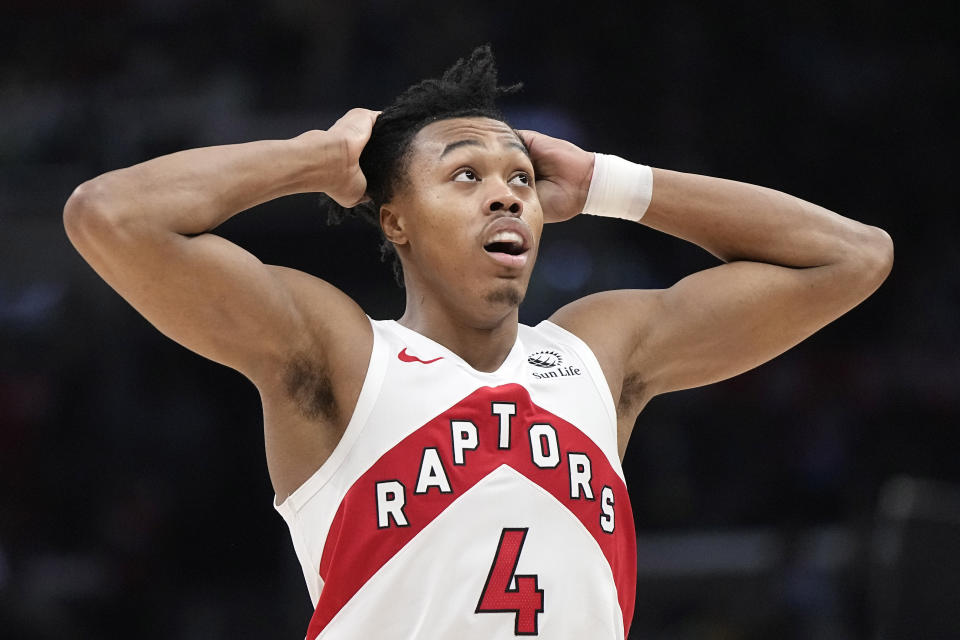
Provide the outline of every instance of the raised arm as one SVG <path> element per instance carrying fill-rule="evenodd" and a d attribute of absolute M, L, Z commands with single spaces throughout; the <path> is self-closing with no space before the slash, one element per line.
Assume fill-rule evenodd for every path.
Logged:
<path fill-rule="evenodd" d="M 359 314 L 347 297 L 330 286 L 285 269 L 264 265 L 249 252 L 209 232 L 236 213 L 277 197 L 300 192 L 325 191 L 345 205 L 353 205 L 364 196 L 365 182 L 356 162 L 377 113 L 358 109 L 348 113 L 327 131 L 311 131 L 289 140 L 271 140 L 182 151 L 99 176 L 79 186 L 65 204 L 64 221 L 70 241 L 105 281 L 166 335 L 195 352 L 236 369 L 258 381 L 296 346 L 290 344 L 291 336 L 309 336 L 303 288 L 310 288 L 310 305 L 326 307 L 319 317 L 334 325 L 345 317 Z"/>
<path fill-rule="evenodd" d="M 881 229 L 863 224 L 781 192 L 738 182 L 655 169 L 653 199 L 641 223 L 692 242 L 728 263 L 687 277 L 668 289 L 650 293 L 623 293 L 619 297 L 633 303 L 633 311 L 646 313 L 650 319 L 641 324 L 632 360 L 625 366 L 628 375 L 641 376 L 648 396 L 718 381 L 750 369 L 785 351 L 863 301 L 883 282 L 892 265 L 893 252 L 891 238 Z"/>
<path fill-rule="evenodd" d="M 559 310 L 553 319 L 586 340 L 597 352 L 621 410 L 622 426 L 631 421 L 653 395 L 722 380 L 752 368 L 780 354 L 863 301 L 882 283 L 893 265 L 892 240 L 883 230 L 854 221 L 789 195 L 766 188 L 727 180 L 654 169 L 652 199 L 640 223 L 697 244 L 727 263 L 689 276 L 668 289 L 651 291 L 610 291 L 586 297 Z M 570 176 L 581 176 L 593 168 L 592 157 L 572 155 L 566 160 Z M 559 178 L 547 177 L 549 192 Z M 577 197 L 587 198 L 582 189 Z"/>
<path fill-rule="evenodd" d="M 281 500 L 303 482 L 333 450 L 353 410 L 365 370 L 372 343 L 372 330 L 362 310 L 348 296 L 324 281 L 304 273 L 261 263 L 255 256 L 209 231 L 236 213 L 288 193 L 323 191 L 347 207 L 362 199 L 367 185 L 357 162 L 377 114 L 355 108 L 326 131 L 309 131 L 296 138 L 187 150 L 103 175 L 79 186 L 65 205 L 64 219 L 69 239 L 102 278 L 164 334 L 203 356 L 241 371 L 258 386 L 264 406 L 267 463 L 275 491 Z"/>

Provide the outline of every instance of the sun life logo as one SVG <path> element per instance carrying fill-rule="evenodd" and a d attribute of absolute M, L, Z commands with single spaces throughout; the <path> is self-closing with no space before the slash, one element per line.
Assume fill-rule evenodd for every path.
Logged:
<path fill-rule="evenodd" d="M 542 380 L 582 375 L 581 369 L 574 364 L 563 366 L 564 359 L 558 352 L 550 350 L 543 350 L 534 353 L 528 356 L 528 363 L 546 371 L 540 371 L 534 370 L 530 372 L 532 377 Z"/>
<path fill-rule="evenodd" d="M 562 364 L 563 360 L 561 355 L 553 351 L 545 350 L 531 354 L 528 358 L 528 362 L 535 366 L 543 368 L 551 368 Z"/>

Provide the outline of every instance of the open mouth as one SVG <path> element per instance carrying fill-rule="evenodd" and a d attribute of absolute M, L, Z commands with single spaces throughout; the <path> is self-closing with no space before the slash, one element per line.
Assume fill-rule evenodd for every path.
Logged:
<path fill-rule="evenodd" d="M 518 233 L 511 231 L 499 231 L 490 241 L 484 245 L 484 250 L 490 253 L 501 253 L 513 256 L 517 256 L 527 251 L 523 237 Z"/>
<path fill-rule="evenodd" d="M 533 237 L 529 226 L 522 220 L 511 217 L 502 217 L 491 222 L 485 230 L 482 246 L 489 257 L 497 263 L 511 269 L 519 269 L 524 267 L 532 257 Z"/>

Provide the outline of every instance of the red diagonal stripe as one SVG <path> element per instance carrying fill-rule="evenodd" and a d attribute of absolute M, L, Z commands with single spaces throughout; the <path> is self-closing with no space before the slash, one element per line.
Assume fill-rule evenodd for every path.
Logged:
<path fill-rule="evenodd" d="M 482 387 L 410 434 L 375 462 L 350 488 L 341 503 L 329 530 L 320 565 L 320 573 L 324 586 L 307 633 L 307 640 L 313 640 L 354 594 L 391 558 L 456 499 L 501 465 L 506 464 L 549 492 L 576 516 L 597 541 L 613 572 L 626 631 L 632 619 L 636 574 L 636 553 L 633 517 L 625 485 L 598 446 L 576 427 L 534 404 L 525 388 L 515 383 L 498 387 Z M 378 529 L 375 498 L 377 481 L 398 480 L 406 487 L 407 499 L 404 511 L 410 526 Z M 555 469 L 539 469 L 531 460 L 528 435 L 528 426 L 547 422 L 557 430 L 562 462 Z M 450 481 L 453 493 L 444 494 L 432 489 L 424 495 L 414 495 L 422 450 L 427 447 L 436 447 Z M 587 453 L 592 461 L 594 501 L 570 499 L 566 451 Z M 452 463 L 450 420 L 469 420 L 478 427 L 479 447 L 466 452 L 466 464 L 458 467 Z M 491 415 L 491 402 L 514 402 L 517 410 L 511 424 L 511 449 L 498 450 L 498 418 Z M 600 487 L 609 485 L 615 493 L 616 535 L 605 534 L 600 528 L 598 515 Z"/>

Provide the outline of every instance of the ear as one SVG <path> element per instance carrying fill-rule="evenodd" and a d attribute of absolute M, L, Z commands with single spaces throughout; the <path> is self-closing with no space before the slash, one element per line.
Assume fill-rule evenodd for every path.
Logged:
<path fill-rule="evenodd" d="M 405 231 L 404 224 L 404 217 L 395 206 L 383 205 L 380 209 L 380 222 L 383 232 L 388 240 L 396 246 L 405 245 L 408 241 Z"/>

